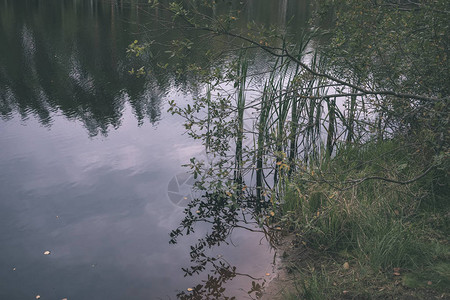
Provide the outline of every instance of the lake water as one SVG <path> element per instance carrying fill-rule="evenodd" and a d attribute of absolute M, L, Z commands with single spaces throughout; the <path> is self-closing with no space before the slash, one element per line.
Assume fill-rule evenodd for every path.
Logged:
<path fill-rule="evenodd" d="M 175 299 L 177 292 L 184 291 L 198 283 L 204 276 L 185 277 L 181 268 L 190 264 L 189 246 L 207 230 L 200 226 L 196 234 L 180 239 L 177 245 L 169 245 L 169 232 L 180 224 L 187 198 L 191 197 L 189 176 L 181 166 L 191 157 L 202 153 L 202 147 L 184 135 L 183 120 L 167 113 L 167 101 L 189 102 L 200 88 L 189 79 L 179 80 L 161 71 L 153 77 L 137 78 L 127 73 L 135 62 L 126 57 L 126 48 L 134 39 L 143 40 L 149 33 L 142 27 L 157 26 L 154 19 L 144 12 L 145 5 L 135 1 L 87 1 L 0 0 L 0 299 L 34 299 L 38 295 L 45 299 Z M 238 266 L 237 271 L 260 279 L 272 272 L 273 252 L 262 234 L 235 229 L 230 244 L 211 250 L 211 256 L 222 255 L 232 265 Z M 286 10 L 294 10 L 305 14 L 304 7 L 293 1 L 279 1 L 281 6 L 268 1 L 247 1 L 248 16 L 271 22 L 286 22 Z M 244 300 L 251 279 L 245 276 L 225 285 L 230 294 Z M 152 32 L 162 32 L 161 43 L 179 34 L 158 29 Z M 280 14 L 272 12 L 282 6 Z M 161 54 L 161 64 L 166 58 Z"/>

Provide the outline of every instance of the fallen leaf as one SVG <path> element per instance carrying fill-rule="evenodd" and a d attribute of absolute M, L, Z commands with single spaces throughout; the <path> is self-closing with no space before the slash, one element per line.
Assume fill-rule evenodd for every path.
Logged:
<path fill-rule="evenodd" d="M 198 214 L 200 214 L 200 211 L 198 210 L 195 212 Z"/>
<path fill-rule="evenodd" d="M 37 296 L 34 298 L 39 299 L 42 297 L 40 295 L 35 295 Z"/>
<path fill-rule="evenodd" d="M 393 275 L 395 276 L 399 276 L 402 275 L 398 272 L 394 272 Z"/>
<path fill-rule="evenodd" d="M 272 211 L 270 211 L 270 215 L 273 216 L 276 214 Z"/>
<path fill-rule="evenodd" d="M 42 253 L 45 255 L 50 255 L 51 252 L 48 250 L 47 250 Z"/>
<path fill-rule="evenodd" d="M 191 288 L 187 288 L 187 292 L 188 291 L 190 292 L 194 290 Z"/>
<path fill-rule="evenodd" d="M 432 281 L 428 281 L 427 283 L 428 285 L 432 285 Z"/>
<path fill-rule="evenodd" d="M 349 291 L 345 290 L 344 289 L 343 294 L 348 294 Z"/>
<path fill-rule="evenodd" d="M 60 300 L 68 300 L 68 298 L 63 298 Z"/>
<path fill-rule="evenodd" d="M 267 273 L 264 275 L 269 276 L 270 276 L 270 273 Z"/>
<path fill-rule="evenodd" d="M 348 262 L 346 262 L 343 264 L 343 268 L 346 270 L 348 270 L 350 267 Z"/>
<path fill-rule="evenodd" d="M 396 272 L 400 272 L 400 268 L 397 267 L 392 269 L 394 270 L 392 271 Z"/>
<path fill-rule="evenodd" d="M 14 268 L 11 270 L 15 271 L 16 269 L 16 267 L 12 267 Z"/>

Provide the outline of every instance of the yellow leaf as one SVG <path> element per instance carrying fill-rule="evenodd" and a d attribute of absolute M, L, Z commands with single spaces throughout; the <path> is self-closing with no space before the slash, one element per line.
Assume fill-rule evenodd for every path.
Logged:
<path fill-rule="evenodd" d="M 350 267 L 348 262 L 346 262 L 343 264 L 343 268 L 346 270 L 348 270 Z"/>
<path fill-rule="evenodd" d="M 188 291 L 190 292 L 194 290 L 191 288 L 187 288 L 187 292 Z"/>

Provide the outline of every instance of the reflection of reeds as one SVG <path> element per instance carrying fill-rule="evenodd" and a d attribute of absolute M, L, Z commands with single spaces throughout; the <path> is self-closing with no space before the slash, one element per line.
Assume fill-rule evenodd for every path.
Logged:
<path fill-rule="evenodd" d="M 244 123 L 244 116 L 246 97 L 245 99 L 246 84 L 248 64 L 246 57 L 241 55 L 239 59 L 238 80 L 237 108 L 237 122 L 235 159 L 236 163 L 235 175 L 235 179 L 238 184 L 242 183 L 243 154 Z"/>
<path fill-rule="evenodd" d="M 268 120 L 269 118 L 271 105 L 270 102 L 271 89 L 270 85 L 266 82 L 261 100 L 259 117 L 257 135 L 258 135 L 257 140 L 256 168 L 256 197 L 258 201 L 263 200 L 262 194 L 263 184 L 263 175 L 264 177 L 263 168 L 263 160 L 265 151 L 264 146 L 265 140 L 269 138 L 267 134 L 266 128 L 268 124 Z"/>
<path fill-rule="evenodd" d="M 263 194 L 265 178 L 264 168 L 269 169 L 268 174 L 272 174 L 272 182 L 274 186 L 283 186 L 280 180 L 284 175 L 289 174 L 295 169 L 298 159 L 302 159 L 306 162 L 310 159 L 316 160 L 320 158 L 320 153 L 324 152 L 321 140 L 321 130 L 324 113 L 322 107 L 324 100 L 319 97 L 326 91 L 320 78 L 304 75 L 299 65 L 293 66 L 287 61 L 280 57 L 273 65 L 269 76 L 264 85 L 263 91 L 258 104 L 259 109 L 257 114 L 255 146 L 256 176 L 256 199 L 260 201 L 264 199 Z M 331 111 L 328 130 L 334 131 L 335 116 L 333 104 L 329 102 L 328 110 Z M 313 67 L 320 67 L 318 56 L 314 55 L 311 61 Z M 299 50 L 298 58 L 302 57 L 308 45 L 306 41 Z M 330 150 L 334 143 L 332 141 L 335 135 L 330 133 Z M 238 96 L 243 98 L 241 88 Z M 275 167 L 270 168 L 270 164 L 274 164 Z M 238 99 L 238 104 L 243 102 Z M 302 152 L 304 157 L 299 157 Z M 242 108 L 238 108 L 239 114 Z"/>
<path fill-rule="evenodd" d="M 313 72 L 305 71 L 300 65 L 280 54 L 268 71 L 264 84 L 259 85 L 248 72 L 250 59 L 244 51 L 233 65 L 234 97 L 210 97 L 217 85 L 209 87 L 205 98 L 206 104 L 204 108 L 208 109 L 206 123 L 206 146 L 213 140 L 220 143 L 220 149 L 230 149 L 227 138 L 233 138 L 236 150 L 223 155 L 232 155 L 234 159 L 224 158 L 215 168 L 223 174 L 232 174 L 232 189 L 239 195 L 247 188 L 245 182 L 249 170 L 253 171 L 253 185 L 257 202 L 264 201 L 266 193 L 271 189 L 271 196 L 283 193 L 285 178 L 301 169 L 317 169 L 335 153 L 338 139 L 348 143 L 354 142 L 359 118 L 359 105 L 363 104 L 357 96 L 336 97 L 334 94 L 341 92 L 325 78 L 314 74 L 326 73 L 327 63 L 315 52 L 308 52 L 311 39 L 308 35 L 304 35 L 296 56 L 299 61 L 306 61 Z M 248 134 L 253 135 L 253 148 L 244 147 L 244 139 L 249 138 Z M 232 173 L 222 170 L 226 165 L 232 168 Z M 217 129 L 225 132 L 224 136 L 218 136 Z M 253 125 L 253 130 L 244 130 L 247 125 Z M 214 122 L 215 131 L 209 127 Z M 255 95 L 255 90 L 262 91 Z M 250 115 L 254 118 L 244 118 Z M 288 46 L 283 44 L 283 48 Z"/>

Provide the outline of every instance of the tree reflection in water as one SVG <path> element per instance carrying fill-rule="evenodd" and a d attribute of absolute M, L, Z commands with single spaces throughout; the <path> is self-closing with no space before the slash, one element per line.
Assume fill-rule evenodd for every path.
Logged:
<path fill-rule="evenodd" d="M 250 192 L 243 192 L 238 195 L 230 195 L 225 192 L 215 192 L 213 193 L 205 193 L 203 197 L 192 200 L 184 212 L 185 216 L 179 227 L 170 233 L 172 243 L 176 243 L 179 237 L 194 232 L 194 225 L 200 222 L 209 224 L 209 232 L 203 237 L 199 239 L 195 245 L 191 246 L 190 256 L 192 265 L 183 269 L 185 276 L 191 276 L 205 272 L 209 272 L 206 280 L 187 291 L 181 292 L 176 296 L 180 299 L 237 299 L 233 296 L 226 296 L 226 284 L 237 277 L 242 276 L 252 279 L 252 285 L 248 291 L 249 296 L 261 297 L 265 279 L 252 277 L 251 275 L 239 273 L 236 267 L 227 262 L 222 256 L 213 257 L 205 252 L 212 247 L 232 243 L 230 239 L 234 229 L 239 228 L 265 234 L 270 242 L 276 239 L 276 231 L 269 230 L 267 217 L 259 218 L 260 212 L 268 207 L 270 203 L 258 201 Z"/>

